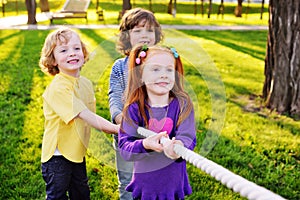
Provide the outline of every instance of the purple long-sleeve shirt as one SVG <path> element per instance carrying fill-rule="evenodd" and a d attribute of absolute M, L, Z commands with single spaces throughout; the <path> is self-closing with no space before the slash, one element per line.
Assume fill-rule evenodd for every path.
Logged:
<path fill-rule="evenodd" d="M 119 146 L 121 155 L 125 160 L 134 161 L 134 174 L 131 182 L 126 188 L 126 190 L 132 192 L 134 198 L 140 198 L 144 200 L 158 200 L 166 199 L 170 200 L 179 198 L 182 199 L 187 195 L 191 194 L 192 190 L 188 180 L 188 177 L 186 167 L 186 161 L 180 158 L 176 160 L 173 160 L 165 156 L 163 152 L 161 153 L 147 150 L 143 147 L 142 140 L 143 138 L 137 134 L 137 129 L 140 125 L 144 128 L 145 124 L 139 114 L 139 109 L 137 103 L 133 103 L 129 108 L 128 113 L 130 121 L 123 120 L 119 135 Z M 149 129 L 156 132 L 167 131 L 170 138 L 174 137 L 178 140 L 181 140 L 186 148 L 193 150 L 196 144 L 196 136 L 194 114 L 193 110 L 190 114 L 180 125 L 176 127 L 180 111 L 180 106 L 178 101 L 176 98 L 171 101 L 169 105 L 164 107 L 150 107 L 150 111 L 146 112 L 149 120 Z"/>

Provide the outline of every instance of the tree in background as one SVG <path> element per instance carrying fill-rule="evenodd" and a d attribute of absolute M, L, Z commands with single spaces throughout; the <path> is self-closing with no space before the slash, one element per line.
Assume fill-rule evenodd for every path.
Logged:
<path fill-rule="evenodd" d="M 290 114 L 298 118 L 300 117 L 300 12 L 300 0 L 269 0 L 269 27 L 266 56 L 265 61 L 265 80 L 263 90 L 263 96 L 267 107 L 280 113 Z"/>
<path fill-rule="evenodd" d="M 123 0 L 122 13 L 122 17 L 123 15 L 126 11 L 126 10 L 130 10 L 132 7 L 130 0 Z"/>
<path fill-rule="evenodd" d="M 50 10 L 48 0 L 40 0 L 40 6 L 41 12 L 49 12 Z"/>
<path fill-rule="evenodd" d="M 36 0 L 25 0 L 26 7 L 28 16 L 27 24 L 37 24 L 36 17 L 36 6 L 37 8 Z M 40 4 L 41 12 L 48 12 L 50 11 L 49 7 L 48 0 L 40 0 Z"/>
<path fill-rule="evenodd" d="M 27 24 L 37 24 L 36 17 L 36 1 L 34 0 L 25 0 L 26 8 L 27 8 L 28 18 Z"/>
<path fill-rule="evenodd" d="M 243 0 L 238 0 L 237 3 L 238 3 L 235 9 L 235 16 L 238 17 L 242 17 L 242 4 Z"/>

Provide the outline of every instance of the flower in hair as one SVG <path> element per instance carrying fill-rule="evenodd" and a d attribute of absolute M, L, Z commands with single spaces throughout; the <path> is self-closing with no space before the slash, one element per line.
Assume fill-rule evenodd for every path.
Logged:
<path fill-rule="evenodd" d="M 137 57 L 135 61 L 136 63 L 138 66 L 141 62 L 141 59 L 138 57 L 138 59 Z"/>
<path fill-rule="evenodd" d="M 139 52 L 138 56 L 135 61 L 137 65 L 141 64 L 141 58 L 147 57 L 146 56 L 146 52 L 148 49 L 147 45 L 143 45 L 140 52 Z"/>
<path fill-rule="evenodd" d="M 175 48 L 173 47 L 169 49 L 172 51 L 172 52 L 175 58 L 178 58 L 179 56 L 179 55 Z"/>

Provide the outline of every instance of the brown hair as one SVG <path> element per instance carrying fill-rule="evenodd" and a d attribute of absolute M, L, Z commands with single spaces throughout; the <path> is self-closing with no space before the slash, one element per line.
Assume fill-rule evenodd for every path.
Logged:
<path fill-rule="evenodd" d="M 176 73 L 175 74 L 175 81 L 174 86 L 170 92 L 170 98 L 177 98 L 179 102 L 180 106 L 180 112 L 179 119 L 176 125 L 177 126 L 184 120 L 188 117 L 193 108 L 192 102 L 188 94 L 184 91 L 183 80 L 183 73 L 184 75 L 183 66 L 180 57 L 176 51 L 176 58 L 174 55 L 174 50 L 172 50 L 168 47 L 160 46 L 157 45 L 149 47 L 145 50 L 145 46 L 141 45 L 136 45 L 138 46 L 134 47 L 129 56 L 128 86 L 125 92 L 126 101 L 124 107 L 124 117 L 127 118 L 128 116 L 128 110 L 130 105 L 135 102 L 138 104 L 140 114 L 146 124 L 146 128 L 148 126 L 148 122 L 146 113 L 144 109 L 148 109 L 145 103 L 145 99 L 147 99 L 146 87 L 141 81 L 144 65 L 145 60 L 149 57 L 148 55 L 155 56 L 156 53 L 160 51 L 168 52 L 172 56 L 174 56 Z M 136 64 L 136 58 L 139 57 L 141 51 L 145 51 L 147 55 L 145 57 L 140 58 L 141 60 L 139 64 Z"/>
<path fill-rule="evenodd" d="M 39 65 L 42 71 L 53 76 L 59 73 L 59 69 L 58 69 L 57 65 L 52 65 L 55 63 L 54 50 L 57 45 L 57 44 L 61 44 L 69 41 L 71 36 L 71 33 L 76 33 L 74 34 L 78 35 L 74 30 L 67 28 L 61 28 L 52 32 L 46 37 L 41 53 L 40 62 L 39 60 Z M 81 41 L 80 40 L 81 44 L 83 53 L 85 61 L 85 63 L 88 59 L 88 51 L 85 44 Z"/>
<path fill-rule="evenodd" d="M 155 28 L 155 44 L 159 43 L 163 38 L 161 27 L 159 23 L 152 12 L 141 8 L 133 8 L 135 9 L 128 10 L 123 16 L 120 23 L 119 30 L 119 36 L 117 44 L 117 47 L 116 47 L 118 51 L 125 55 L 129 55 L 130 51 L 132 48 L 130 41 L 129 31 L 133 29 L 141 20 L 146 19 L 146 21 L 147 25 L 152 26 Z"/>

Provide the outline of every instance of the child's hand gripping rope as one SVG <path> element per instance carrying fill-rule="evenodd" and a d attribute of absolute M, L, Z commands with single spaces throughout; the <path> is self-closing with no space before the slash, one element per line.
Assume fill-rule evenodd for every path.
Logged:
<path fill-rule="evenodd" d="M 168 146 L 166 151 L 164 151 L 165 155 L 172 159 L 175 159 L 181 157 L 195 166 L 199 168 L 216 179 L 221 182 L 229 188 L 247 198 L 252 200 L 285 200 L 282 197 L 252 182 L 251 182 L 244 178 L 235 174 L 223 167 L 213 162 L 190 150 L 186 148 L 181 144 L 176 143 L 168 138 L 162 137 L 160 141 L 164 146 Z M 140 127 L 137 129 L 137 133 L 145 137 L 156 135 L 157 133 L 147 129 Z M 174 151 L 177 155 L 175 156 L 169 148 L 173 146 Z"/>

